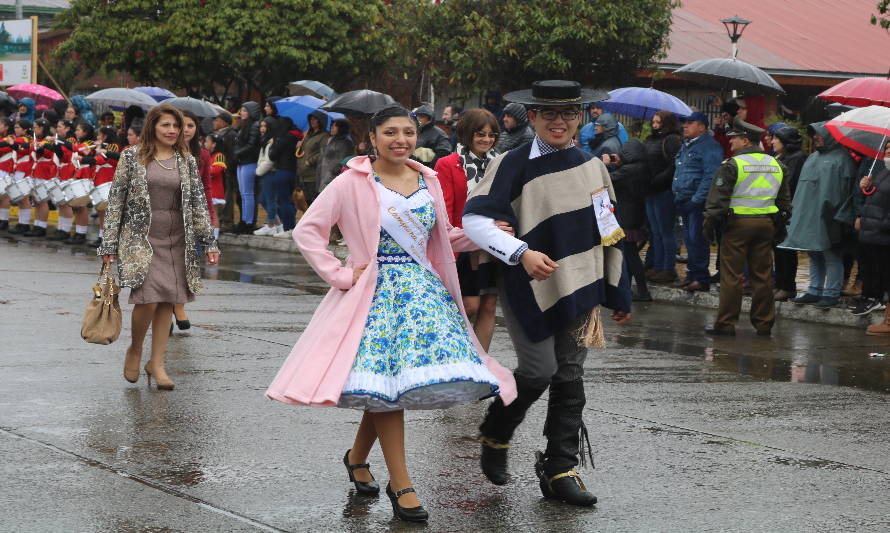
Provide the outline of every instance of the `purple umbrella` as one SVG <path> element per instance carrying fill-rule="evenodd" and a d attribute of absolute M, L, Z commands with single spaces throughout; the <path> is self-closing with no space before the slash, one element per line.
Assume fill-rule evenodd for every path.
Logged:
<path fill-rule="evenodd" d="M 677 97 L 651 88 L 633 87 L 628 87 L 613 90 L 609 92 L 609 99 L 599 103 L 600 107 L 608 111 L 629 116 L 640 119 L 650 119 L 658 110 L 666 110 L 682 117 L 689 116 L 692 112 L 690 108 Z"/>
<path fill-rule="evenodd" d="M 153 98 L 158 102 L 171 98 L 175 97 L 176 95 L 170 91 L 166 89 L 158 87 L 148 86 L 144 86 L 142 87 L 135 87 L 134 90 L 141 92 Z"/>

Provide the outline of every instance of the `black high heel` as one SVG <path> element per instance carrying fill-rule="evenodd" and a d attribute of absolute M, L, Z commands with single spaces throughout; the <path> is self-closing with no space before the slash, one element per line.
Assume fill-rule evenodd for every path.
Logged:
<path fill-rule="evenodd" d="M 179 330 L 185 330 L 190 329 L 190 322 L 188 319 L 184 320 L 181 320 L 175 319 L 176 325 Z"/>
<path fill-rule="evenodd" d="M 416 492 L 414 488 L 410 487 L 401 490 L 397 492 L 393 492 L 389 483 L 387 484 L 386 493 L 390 499 L 392 504 L 394 515 L 401 520 L 413 522 L 424 522 L 428 520 L 429 516 L 428 512 L 421 506 L 409 508 L 402 507 L 398 502 L 399 497 L 407 493 Z"/>
<path fill-rule="evenodd" d="M 349 464 L 349 455 L 351 449 L 345 453 L 343 460 L 344 465 L 346 466 L 349 477 L 349 481 L 353 483 L 357 492 L 364 495 L 378 495 L 380 490 L 379 483 L 374 479 L 371 473 L 372 481 L 368 482 L 356 481 L 353 472 L 355 470 L 365 468 L 370 472 L 369 464 Z"/>

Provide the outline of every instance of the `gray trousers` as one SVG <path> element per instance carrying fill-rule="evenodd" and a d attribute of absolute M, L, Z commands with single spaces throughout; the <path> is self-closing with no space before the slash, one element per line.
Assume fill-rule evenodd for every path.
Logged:
<path fill-rule="evenodd" d="M 578 344 L 575 338 L 575 331 L 585 322 L 583 316 L 565 330 L 539 342 L 533 342 L 527 337 L 509 304 L 503 287 L 499 283 L 499 297 L 505 322 L 518 359 L 518 364 L 515 374 L 525 379 L 529 385 L 538 388 L 545 388 L 552 383 L 571 382 L 582 378 L 584 373 L 583 365 L 587 355 L 587 348 Z"/>

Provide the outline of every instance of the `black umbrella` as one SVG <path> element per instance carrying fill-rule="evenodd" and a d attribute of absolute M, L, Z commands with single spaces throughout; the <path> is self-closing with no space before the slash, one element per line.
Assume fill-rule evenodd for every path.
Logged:
<path fill-rule="evenodd" d="M 696 61 L 688 64 L 674 71 L 678 77 L 725 90 L 730 89 L 740 90 L 748 94 L 785 94 L 784 89 L 768 74 L 759 68 L 741 60 L 728 58 L 713 58 Z"/>
<path fill-rule="evenodd" d="M 219 112 L 217 109 L 207 102 L 189 97 L 177 97 L 164 100 L 161 103 L 170 105 L 181 110 L 187 110 L 202 118 L 208 117 L 212 118 L 218 116 Z"/>
<path fill-rule="evenodd" d="M 0 109 L 4 109 L 10 114 L 14 113 L 18 107 L 18 101 L 13 97 L 4 91 L 0 91 Z"/>
<path fill-rule="evenodd" d="M 370 116 L 386 106 L 397 102 L 389 95 L 366 89 L 364 90 L 349 91 L 338 96 L 319 107 L 323 110 L 337 112 L 349 115 Z"/>

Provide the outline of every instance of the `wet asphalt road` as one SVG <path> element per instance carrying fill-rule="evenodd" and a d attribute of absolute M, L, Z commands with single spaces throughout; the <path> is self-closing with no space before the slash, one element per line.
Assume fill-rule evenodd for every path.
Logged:
<path fill-rule="evenodd" d="M 126 383 L 121 376 L 123 352 L 129 337 L 129 305 L 125 305 L 123 338 L 110 346 L 87 345 L 79 337 L 80 318 L 99 264 L 89 251 L 3 239 L 0 248 L 0 531 L 334 531 L 562 532 L 569 531 L 887 531 L 890 527 L 890 408 L 890 359 L 869 359 L 868 352 L 890 352 L 890 339 L 870 338 L 853 329 L 780 321 L 773 339 L 758 338 L 744 325 L 737 338 L 712 340 L 700 333 L 714 312 L 653 304 L 637 309 L 631 325 L 607 328 L 608 349 L 591 353 L 587 366 L 587 422 L 595 449 L 596 469 L 584 468 L 583 477 L 601 501 L 594 509 L 577 509 L 542 500 L 532 469 L 532 453 L 540 447 L 545 401 L 537 403 L 520 429 L 511 455 L 512 484 L 494 488 L 478 473 L 475 433 L 484 406 L 476 403 L 444 411 L 412 412 L 407 416 L 409 461 L 419 496 L 432 515 L 428 526 L 393 522 L 388 500 L 355 497 L 340 461 L 360 420 L 357 411 L 290 407 L 266 400 L 262 394 L 326 289 L 297 256 L 274 252 L 224 250 L 223 264 L 208 273 L 207 291 L 188 307 L 194 327 L 171 339 L 168 368 L 177 390 L 164 392 Z M 497 328 L 492 354 L 510 367 L 516 363 L 504 329 Z M 379 448 L 369 458 L 378 480 L 387 478 Z"/>

